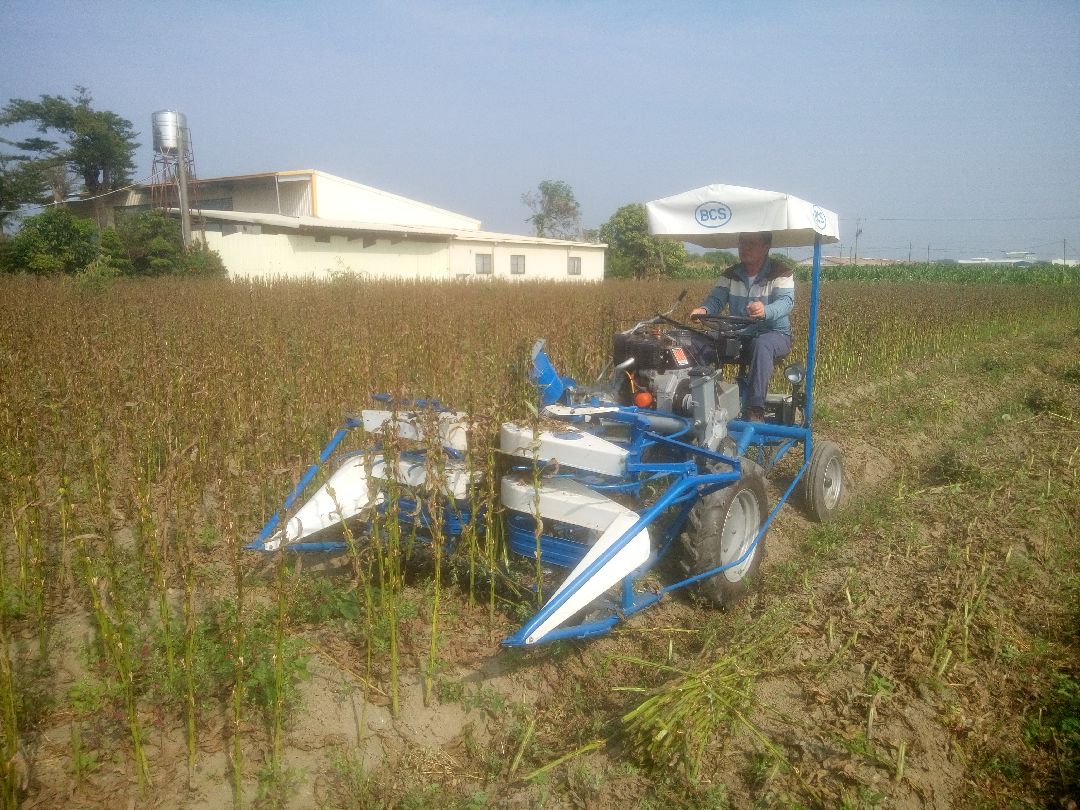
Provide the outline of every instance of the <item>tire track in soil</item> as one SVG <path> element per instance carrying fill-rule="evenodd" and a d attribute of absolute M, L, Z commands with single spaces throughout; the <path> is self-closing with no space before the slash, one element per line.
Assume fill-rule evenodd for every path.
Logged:
<path fill-rule="evenodd" d="M 946 808 L 960 800 L 967 775 L 965 762 L 952 751 L 952 733 L 941 720 L 942 700 L 921 686 L 914 694 L 900 685 L 908 682 L 883 650 L 886 646 L 918 648 L 916 635 L 904 636 L 903 618 L 921 598 L 931 602 L 925 591 L 940 587 L 932 565 L 920 582 L 890 583 L 888 577 L 878 577 L 886 551 L 876 546 L 882 539 L 875 533 L 862 533 L 846 538 L 841 559 L 852 563 L 843 569 L 838 561 L 816 574 L 805 593 L 770 589 L 770 580 L 811 553 L 804 540 L 815 527 L 798 507 L 781 511 L 770 532 L 763 567 L 763 592 L 750 609 L 756 613 L 778 603 L 812 600 L 793 625 L 792 661 L 800 665 L 817 664 L 840 648 L 839 639 L 829 640 L 812 604 L 827 604 L 828 596 L 848 589 L 848 581 L 861 577 L 882 626 L 860 622 L 864 647 L 879 650 L 880 658 L 869 663 L 862 660 L 833 671 L 820 683 L 804 675 L 776 676 L 758 681 L 755 695 L 769 711 L 757 713 L 756 719 L 764 733 L 787 750 L 797 752 L 810 779 L 826 771 L 836 780 L 889 797 L 889 806 Z M 867 395 L 878 399 L 900 388 L 907 393 L 889 403 L 893 412 L 914 414 L 909 424 L 887 432 L 875 429 L 875 421 L 857 418 L 871 400 L 849 397 L 821 435 L 838 443 L 844 451 L 849 502 L 872 498 L 886 487 L 902 484 L 904 475 L 928 461 L 953 438 L 972 426 L 988 424 L 1011 427 L 993 414 L 1017 388 L 1018 379 L 1008 376 L 992 388 L 986 385 L 986 374 L 972 368 L 957 374 L 955 359 L 914 379 L 908 372 L 891 381 L 867 388 Z M 875 727 L 881 740 L 908 740 L 904 783 L 890 783 L 883 767 L 869 767 L 819 730 L 839 726 L 850 732 Z M 760 795 L 762 786 L 749 783 L 738 768 L 722 768 L 717 777 L 728 787 L 730 797 Z M 887 708 L 865 689 L 868 676 L 883 677 L 884 667 L 896 689 Z M 956 516 L 942 515 L 937 523 L 916 526 L 927 548 L 943 538 Z M 1045 370 L 1028 365 L 1020 371 L 1020 385 L 1035 389 L 1045 379 Z M 928 389 L 953 407 L 930 408 L 931 428 L 923 428 Z M 790 481 L 795 468 L 770 480 L 772 494 L 777 498 Z M 1011 340 L 1010 346 L 1024 355 L 1032 351 L 1034 337 Z M 733 746 L 747 759 L 761 754 L 743 738 Z M 774 711 L 805 720 L 802 725 L 777 721 Z M 974 358 L 987 347 L 976 347 L 968 356 Z M 847 430 L 837 430 L 836 423 L 847 424 Z M 964 397 L 964 392 L 976 392 L 978 397 Z"/>
<path fill-rule="evenodd" d="M 308 775 L 289 805 L 293 807 L 321 806 L 329 757 L 349 747 L 372 774 L 389 769 L 434 774 L 449 787 L 490 788 L 500 806 L 535 806 L 536 787 L 477 780 L 477 764 L 461 743 L 466 731 L 507 759 L 514 755 L 498 725 L 506 719 L 481 706 L 451 702 L 423 707 L 419 681 L 407 679 L 402 716 L 394 720 L 379 702 L 363 702 L 355 675 L 316 655 L 311 680 L 299 685 L 305 699 L 301 717 L 289 731 L 284 760 Z M 864 500 L 892 483 L 899 472 L 929 457 L 948 439 L 974 423 L 986 419 L 999 403 L 1004 383 L 995 392 L 986 389 L 984 376 L 971 369 L 957 374 L 957 357 L 935 367 L 922 367 L 917 376 L 909 371 L 824 401 L 834 413 L 816 433 L 837 443 L 844 453 L 846 501 Z M 456 675 L 473 695 L 517 702 L 538 719 L 537 737 L 545 717 L 557 717 L 562 724 L 578 722 L 560 703 L 569 682 L 595 683 L 599 667 L 630 648 L 640 651 L 648 644 L 639 639 L 664 626 L 693 628 L 711 620 L 715 612 L 678 598 L 663 602 L 631 622 L 627 634 L 598 639 L 566 655 L 535 655 L 511 664 L 494 647 L 503 627 L 492 633 L 481 610 L 466 610 L 459 621 L 444 620 L 444 630 L 456 643 L 446 654 L 449 677 Z M 884 718 L 882 734 L 910 735 L 908 790 L 891 805 L 946 807 L 956 796 L 963 772 L 950 757 L 949 738 L 931 702 L 915 698 Z M 861 663 L 817 683 L 789 677 L 771 677 L 756 684 L 761 702 L 823 725 L 849 710 L 838 702 L 837 695 L 856 699 L 868 672 Z M 804 542 L 814 526 L 799 506 L 797 489 L 774 523 L 766 542 L 761 592 L 746 609 L 757 615 L 769 604 L 807 598 L 805 594 L 778 590 L 771 584 L 809 553 Z M 760 728 L 786 748 L 859 784 L 874 784 L 882 779 L 876 770 L 855 765 L 831 744 L 759 715 Z M 229 792 L 223 753 L 202 751 L 194 792 L 189 791 L 180 765 L 158 795 L 185 796 L 190 806 L 210 807 L 226 801 Z M 889 431 L 881 431 L 874 404 L 890 397 L 892 410 L 923 411 L 926 389 L 948 392 L 981 391 L 978 399 L 935 411 L 932 442 L 916 419 L 906 426 L 894 417 Z M 725 783 L 734 806 L 747 806 L 747 798 L 761 793 L 761 786 L 746 780 L 745 766 L 757 752 L 745 739 L 734 739 L 716 776 Z M 812 663 L 823 647 L 831 655 L 820 628 L 807 623 L 794 626 L 793 664 Z M 611 801 L 595 796 L 586 803 L 592 808 L 625 808 L 646 788 L 635 776 L 610 781 Z M 847 573 L 839 569 L 824 569 L 813 586 L 815 593 L 835 592 Z M 860 557 L 873 560 L 875 536 L 849 540 L 848 550 Z M 777 499 L 796 470 L 783 468 L 770 478 L 770 494 Z M 598 751 L 583 760 L 601 768 L 617 768 L 617 755 Z M 254 773 L 249 773 L 246 795 L 255 794 Z M 990 347 L 979 344 L 967 354 L 971 359 Z M 602 712 L 607 700 L 599 695 L 593 710 Z M 1010 345 L 1030 344 L 1031 338 L 1019 338 Z M 177 742 L 172 757 L 182 759 Z"/>
<path fill-rule="evenodd" d="M 814 428 L 816 436 L 836 442 L 844 453 L 844 506 L 870 496 L 895 477 L 897 471 L 925 459 L 969 425 L 980 421 L 1000 403 L 1003 391 L 993 392 L 985 388 L 985 375 L 969 370 L 957 375 L 956 367 L 964 359 L 954 356 L 935 366 L 924 365 L 920 374 L 906 370 L 888 379 L 862 385 L 849 392 L 821 398 L 824 404 L 834 409 L 827 426 Z M 960 392 L 979 390 L 981 397 L 967 403 L 957 412 L 955 405 L 949 406 L 950 414 L 938 409 L 933 440 L 921 425 L 892 433 L 883 433 L 866 414 L 874 411 L 872 405 L 887 397 L 891 389 L 915 386 L 918 391 L 955 389 Z M 815 524 L 805 515 L 800 496 L 801 483 L 774 521 L 767 538 L 767 552 L 762 564 L 765 571 L 797 556 L 801 541 Z M 790 483 L 802 456 L 794 451 L 782 462 L 781 469 L 768 478 L 774 504 Z M 926 397 L 915 393 L 908 402 L 893 400 L 894 409 L 904 408 L 909 414 L 924 405 Z M 1033 338 L 1027 336 L 1009 341 L 1014 348 L 1029 345 Z M 967 357 L 977 356 L 987 346 L 981 343 L 970 350 Z M 999 341 L 994 349 L 1006 350 Z"/>
<path fill-rule="evenodd" d="M 1000 401 L 985 390 L 977 402 L 934 413 L 934 443 L 918 423 L 881 432 L 870 405 L 887 396 L 895 408 L 916 415 L 925 403 L 925 389 L 961 392 L 984 380 L 975 370 L 957 375 L 957 357 L 937 366 L 921 368 L 917 377 L 908 370 L 886 381 L 865 386 L 841 399 L 824 401 L 833 407 L 834 415 L 817 434 L 837 442 L 844 454 L 848 503 L 870 497 L 892 482 L 899 471 L 918 463 L 967 426 L 987 417 Z M 509 700 L 519 699 L 538 721 L 538 732 L 547 717 L 555 726 L 576 722 L 570 706 L 561 705 L 568 682 L 594 686 L 599 668 L 638 643 L 626 640 L 664 626 L 697 627 L 714 616 L 713 609 L 696 607 L 680 597 L 665 601 L 633 620 L 626 633 L 595 640 L 565 657 L 536 655 L 509 667 L 498 653 L 490 654 L 488 633 L 474 626 L 486 643 L 464 626 L 453 631 L 467 633 L 469 654 L 454 656 L 456 669 L 470 687 L 491 690 Z M 910 754 L 907 799 L 916 806 L 947 807 L 961 776 L 948 754 L 948 735 L 936 718 L 934 707 L 916 700 L 888 727 L 900 723 L 914 739 Z M 771 678 L 757 683 L 760 700 L 794 715 L 805 714 L 820 721 L 840 711 L 831 695 L 857 692 L 867 673 L 863 664 L 808 687 L 793 678 Z M 814 525 L 800 508 L 797 489 L 772 526 L 763 563 L 763 594 L 748 607 L 754 613 L 764 609 L 761 603 L 788 599 L 792 594 L 773 591 L 769 583 L 786 564 L 795 563 L 808 552 L 803 543 Z M 818 758 L 838 772 L 850 771 L 850 780 L 870 785 L 880 781 L 880 773 L 853 765 L 838 751 L 821 741 L 792 735 L 791 727 L 762 720 L 763 729 L 790 748 Z M 730 798 L 752 796 L 761 791 L 738 768 L 721 771 Z M 503 786 L 496 793 L 505 806 L 533 806 L 539 795 L 534 786 Z M 623 807 L 634 789 L 634 779 L 609 783 L 613 802 L 595 795 L 587 803 L 591 808 Z M 810 663 L 816 654 L 800 647 L 820 648 L 823 635 L 806 626 L 796 628 L 795 657 Z M 818 591 L 835 590 L 844 578 L 844 570 L 819 571 Z M 780 470 L 770 481 L 770 493 L 775 499 L 783 492 L 795 470 Z M 601 750 L 582 759 L 582 763 L 604 771 L 617 763 Z M 479 722 L 483 742 L 506 749 L 497 729 L 487 730 L 491 723 Z M 748 761 L 756 752 L 742 741 L 734 741 L 729 752 L 735 760 Z M 445 718 L 447 728 L 462 728 L 461 712 L 451 704 Z M 440 724 L 440 706 L 425 714 L 429 723 Z M 873 537 L 854 540 L 872 554 Z M 909 388 L 909 401 L 889 393 Z M 397 724 L 382 730 L 385 743 Z M 969 356 L 975 356 L 986 347 L 975 346 Z M 402 727 L 402 737 L 410 737 L 408 727 Z M 449 750 L 461 750 L 455 742 Z M 597 694 L 599 706 L 606 702 Z"/>

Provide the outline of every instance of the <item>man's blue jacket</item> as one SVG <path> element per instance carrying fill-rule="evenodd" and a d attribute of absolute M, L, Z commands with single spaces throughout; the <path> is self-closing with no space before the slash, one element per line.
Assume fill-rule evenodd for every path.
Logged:
<path fill-rule="evenodd" d="M 702 304 L 710 315 L 720 315 L 726 305 L 731 315 L 746 316 L 749 303 L 759 301 L 765 304 L 765 318 L 748 330 L 752 335 L 768 331 L 777 331 L 791 336 L 790 323 L 788 316 L 794 304 L 794 278 L 791 270 L 782 264 L 773 264 L 767 257 L 761 270 L 751 283 L 742 264 L 738 264 L 725 271 Z"/>

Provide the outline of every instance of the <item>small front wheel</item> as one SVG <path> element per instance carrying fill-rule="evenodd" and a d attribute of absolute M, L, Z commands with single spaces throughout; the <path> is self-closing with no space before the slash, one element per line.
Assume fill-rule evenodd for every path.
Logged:
<path fill-rule="evenodd" d="M 803 498 L 810 517 L 815 521 L 822 523 L 830 521 L 839 509 L 843 493 L 844 481 L 844 473 L 842 455 L 839 447 L 831 441 L 822 440 L 814 442 L 803 486 Z"/>
<path fill-rule="evenodd" d="M 726 565 L 730 567 L 696 583 L 696 593 L 719 606 L 732 606 L 747 595 L 764 553 L 764 537 L 753 547 L 754 542 L 768 515 L 768 499 L 765 481 L 755 464 L 744 464 L 744 475 L 736 483 L 703 496 L 694 506 L 689 516 L 686 529 L 680 537 L 683 571 L 689 577 Z"/>

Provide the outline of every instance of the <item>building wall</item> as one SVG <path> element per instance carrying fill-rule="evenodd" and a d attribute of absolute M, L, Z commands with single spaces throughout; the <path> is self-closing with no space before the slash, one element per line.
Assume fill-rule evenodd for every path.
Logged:
<path fill-rule="evenodd" d="M 448 280 L 448 248 L 446 242 L 411 240 L 392 241 L 386 238 L 371 239 L 351 238 L 343 235 L 318 236 L 296 233 L 250 233 L 225 226 L 224 232 L 213 230 L 205 232 L 208 246 L 219 253 L 232 278 L 329 278 L 338 273 L 362 274 L 382 278 L 419 278 L 437 280 Z"/>
<path fill-rule="evenodd" d="M 486 254 L 491 256 L 492 277 L 508 280 L 602 281 L 604 274 L 604 248 L 575 245 L 543 245 L 531 243 L 514 243 L 508 240 L 499 242 L 472 240 L 459 238 L 452 242 L 450 248 L 451 273 L 455 278 L 488 277 L 477 273 L 476 254 Z M 524 256 L 524 273 L 518 275 L 511 272 L 513 264 L 511 256 Z M 570 257 L 580 259 L 581 275 L 570 276 L 568 270 Z"/>
<path fill-rule="evenodd" d="M 230 210 L 257 213 L 278 213 L 278 191 L 273 177 L 227 183 L 220 186 L 216 184 L 206 184 L 200 190 L 200 196 L 210 198 L 231 198 L 232 206 Z M 310 182 L 307 178 L 280 184 L 282 214 L 293 216 L 311 215 Z"/>
<path fill-rule="evenodd" d="M 224 226 L 206 231 L 207 246 L 219 253 L 232 278 L 264 277 L 268 278 L 329 277 L 339 273 L 361 274 L 379 278 L 416 278 L 432 280 L 469 279 L 599 281 L 603 279 L 604 249 L 577 246 L 522 244 L 456 240 L 389 239 L 385 237 L 290 233 L 262 233 L 258 226 Z M 492 274 L 476 274 L 476 257 L 478 253 L 491 256 Z M 524 256 L 524 275 L 510 274 L 513 255 Z M 581 276 L 568 275 L 569 257 L 581 258 Z"/>
<path fill-rule="evenodd" d="M 202 183 L 198 189 L 199 202 L 206 202 L 205 210 L 228 210 L 255 213 L 279 214 L 296 217 L 312 215 L 311 173 L 283 176 L 276 183 L 274 177 L 261 177 L 230 181 Z"/>
<path fill-rule="evenodd" d="M 511 235 L 479 232 L 480 221 L 318 171 L 305 170 L 266 176 L 252 176 L 203 181 L 199 186 L 199 199 L 206 202 L 207 244 L 219 253 L 232 277 L 325 277 L 344 272 L 380 277 L 444 280 L 459 278 L 522 280 L 600 281 L 604 272 L 604 247 L 585 244 L 549 242 Z M 312 228 L 308 219 L 304 231 L 294 231 L 280 221 L 271 226 L 241 223 L 245 214 L 280 214 L 289 217 L 311 217 L 326 224 Z M 107 201 L 110 220 L 115 221 L 116 207 L 143 207 L 150 203 L 150 191 L 144 188 L 118 193 Z M 372 224 L 441 230 L 440 235 L 413 233 L 395 238 L 364 227 Z M 93 216 L 92 202 L 84 201 L 71 204 L 76 215 Z M 489 257 L 490 273 L 477 274 L 477 255 Z M 235 212 L 239 216 L 231 221 L 223 212 L 215 221 L 214 210 Z M 580 274 L 570 275 L 570 259 L 579 262 Z M 514 266 L 525 272 L 511 273 Z"/>

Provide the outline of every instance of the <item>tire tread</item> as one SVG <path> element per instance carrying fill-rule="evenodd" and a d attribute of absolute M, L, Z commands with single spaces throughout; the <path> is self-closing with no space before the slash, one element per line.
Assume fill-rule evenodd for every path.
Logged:
<path fill-rule="evenodd" d="M 707 544 L 718 541 L 718 531 L 704 537 L 709 527 L 717 527 L 740 486 L 749 486 L 755 489 L 759 503 L 761 523 L 767 518 L 768 506 L 766 481 L 758 465 L 745 460 L 742 463 L 743 475 L 738 484 L 717 490 L 701 498 L 692 508 L 685 527 L 678 539 L 679 551 L 679 568 L 684 576 L 689 577 L 719 564 L 719 548 L 706 564 L 712 550 Z M 758 571 L 765 551 L 766 534 L 759 542 L 749 568 L 738 582 L 729 581 L 722 573 L 701 581 L 692 586 L 699 595 L 716 604 L 725 607 L 734 605 L 748 594 L 748 583 Z"/>

